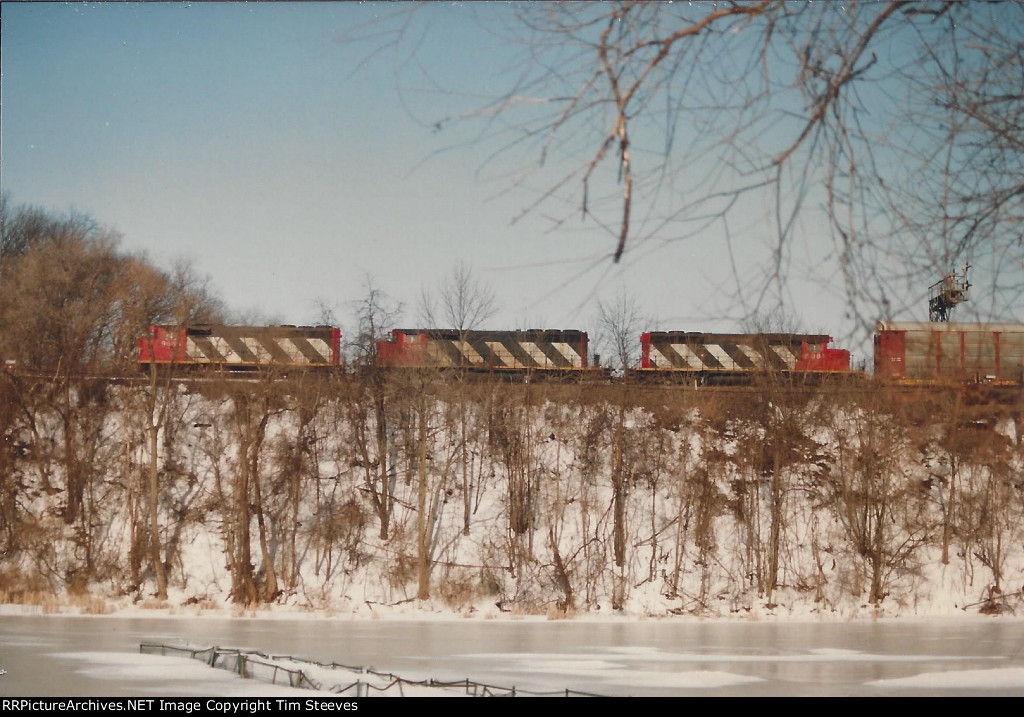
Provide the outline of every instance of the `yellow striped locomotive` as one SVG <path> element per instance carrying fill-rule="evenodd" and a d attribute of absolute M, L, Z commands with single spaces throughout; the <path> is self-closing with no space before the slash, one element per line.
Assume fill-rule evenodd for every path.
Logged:
<path fill-rule="evenodd" d="M 750 383 L 759 378 L 770 377 L 806 380 L 818 380 L 850 373 L 850 351 L 829 347 L 833 337 L 826 335 L 771 333 L 734 334 L 672 331 L 652 331 L 641 334 L 641 367 L 634 373 L 638 380 L 657 378 L 691 382 L 696 385 L 733 385 Z"/>
<path fill-rule="evenodd" d="M 592 372 L 588 359 L 589 342 L 587 333 L 579 330 L 555 330 L 549 329 L 507 330 L 397 329 L 391 332 L 389 339 L 378 343 L 378 364 L 385 367 L 453 370 L 510 377 L 561 377 L 576 378 Z"/>
<path fill-rule="evenodd" d="M 183 368 L 203 367 L 229 371 L 253 371 L 266 368 L 307 369 L 335 367 L 341 364 L 341 329 L 328 326 L 233 326 L 204 324 L 187 326 L 152 326 L 148 336 L 138 339 L 137 356 L 140 365 L 173 366 Z"/>

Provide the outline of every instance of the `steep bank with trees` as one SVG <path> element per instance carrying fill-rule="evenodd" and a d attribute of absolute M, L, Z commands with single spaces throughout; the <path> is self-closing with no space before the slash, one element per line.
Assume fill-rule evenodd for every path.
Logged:
<path fill-rule="evenodd" d="M 1024 500 L 1018 427 L 1012 413 L 969 405 L 957 394 L 895 394 L 879 389 L 791 391 L 772 385 L 737 394 L 658 387 L 458 383 L 424 372 L 380 375 L 375 382 L 356 376 L 132 386 L 76 385 L 53 395 L 48 385 L 6 376 L 2 382 L 4 452 L 0 575 L 4 601 L 53 605 L 63 602 L 104 610 L 118 604 L 228 606 L 282 605 L 334 614 L 417 608 L 466 614 L 591 614 L 735 616 L 808 613 L 845 618 L 855 614 L 926 615 L 966 611 L 1019 612 L 1024 604 Z M 62 395 L 69 390 L 86 420 L 76 424 L 76 440 L 67 440 Z"/>

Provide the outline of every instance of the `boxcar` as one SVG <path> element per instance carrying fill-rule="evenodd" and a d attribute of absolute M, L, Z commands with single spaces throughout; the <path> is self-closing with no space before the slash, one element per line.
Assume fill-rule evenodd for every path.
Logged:
<path fill-rule="evenodd" d="M 784 334 L 727 334 L 671 331 L 657 332 L 644 332 L 641 337 L 641 365 L 637 375 L 640 379 L 661 377 L 690 380 L 698 384 L 717 384 L 746 383 L 766 375 L 816 377 L 848 373 L 850 369 L 850 352 L 844 349 L 829 348 L 832 337 L 824 335 Z"/>
<path fill-rule="evenodd" d="M 263 327 L 211 325 L 182 326 L 152 326 L 148 336 L 138 339 L 138 360 L 141 365 L 158 364 L 184 367 L 195 366 L 213 367 L 231 371 L 244 371 L 270 367 L 293 368 L 318 368 L 336 366 L 341 364 L 341 333 L 339 328 L 326 326 L 269 326 Z"/>
<path fill-rule="evenodd" d="M 531 373 L 554 375 L 575 375 L 588 370 L 588 335 L 579 330 L 545 330 L 539 329 L 504 331 L 463 331 L 448 329 L 398 329 L 391 332 L 390 340 L 378 342 L 378 364 L 387 367 L 431 368 L 446 370 L 460 369 L 472 372 L 487 372 L 519 375 Z"/>
<path fill-rule="evenodd" d="M 1021 384 L 1024 361 L 1024 324 L 981 324 L 930 322 L 878 322 L 874 339 L 874 370 L 876 378 L 904 383 L 991 383 L 1012 385 Z"/>

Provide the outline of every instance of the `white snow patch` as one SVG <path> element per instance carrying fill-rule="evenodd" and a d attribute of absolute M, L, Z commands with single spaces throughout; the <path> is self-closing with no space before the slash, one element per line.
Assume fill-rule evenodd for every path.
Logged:
<path fill-rule="evenodd" d="M 1024 687 L 1024 668 L 1003 668 L 1001 669 L 956 671 L 924 673 L 912 677 L 881 680 L 864 683 L 869 686 L 885 688 L 909 688 L 930 689 L 939 687 L 943 689 L 1003 689 Z"/>

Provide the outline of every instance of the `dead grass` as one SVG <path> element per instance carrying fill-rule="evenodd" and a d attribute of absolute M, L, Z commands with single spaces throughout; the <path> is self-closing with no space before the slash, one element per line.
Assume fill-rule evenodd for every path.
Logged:
<path fill-rule="evenodd" d="M 564 620 L 571 619 L 577 616 L 577 612 L 575 608 L 569 607 L 565 607 L 556 603 L 555 604 L 551 604 L 547 607 L 546 616 L 548 620 Z"/>
<path fill-rule="evenodd" d="M 0 568 L 0 603 L 34 606 L 44 606 L 57 601 L 57 595 L 45 578 L 37 574 L 27 574 L 16 568 Z"/>
<path fill-rule="evenodd" d="M 473 605 L 485 598 L 491 593 L 485 581 L 481 581 L 479 573 L 474 569 L 448 568 L 436 583 L 436 593 L 446 607 L 458 612 L 462 612 L 471 609 Z"/>
<path fill-rule="evenodd" d="M 169 603 L 165 600 L 161 600 L 153 598 L 147 598 L 137 605 L 144 610 L 165 610 L 169 608 Z"/>
<path fill-rule="evenodd" d="M 104 615 L 114 613 L 114 608 L 104 599 L 99 597 L 86 594 L 76 594 L 74 595 L 69 595 L 68 602 L 69 607 L 77 610 L 78 614 L 89 615 Z"/>
<path fill-rule="evenodd" d="M 182 603 L 182 607 L 190 607 L 195 609 L 198 614 L 204 611 L 211 611 L 218 610 L 222 607 L 220 603 L 211 599 L 205 596 L 193 596 L 187 599 Z"/>

